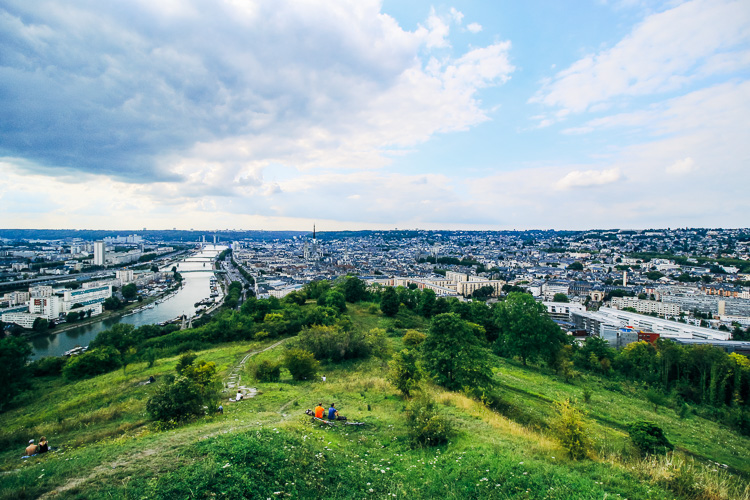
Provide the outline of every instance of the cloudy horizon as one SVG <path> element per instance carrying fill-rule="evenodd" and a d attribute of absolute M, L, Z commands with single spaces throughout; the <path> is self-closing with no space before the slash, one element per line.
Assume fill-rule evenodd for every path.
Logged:
<path fill-rule="evenodd" d="M 319 230 L 416 228 L 429 229 L 555 229 L 748 226 L 750 172 L 750 4 L 737 0 L 591 0 L 570 6 L 540 1 L 442 4 L 367 0 L 318 2 L 219 0 L 100 2 L 81 0 L 71 2 L 3 0 L 0 4 L 0 212 L 1 228 L 180 229 L 308 230 L 315 222 Z"/>

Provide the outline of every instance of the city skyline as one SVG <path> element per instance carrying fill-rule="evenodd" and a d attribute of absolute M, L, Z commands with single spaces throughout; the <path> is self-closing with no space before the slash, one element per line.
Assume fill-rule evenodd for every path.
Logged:
<path fill-rule="evenodd" d="M 747 226 L 750 138 L 750 6 L 740 1 L 593 0 L 568 6 L 539 1 L 438 4 L 429 2 L 194 2 L 73 3 L 5 1 L 0 8 L 0 217 L 4 228 L 128 229 L 133 228 L 309 230 L 421 228 L 426 229 L 558 229 Z"/>

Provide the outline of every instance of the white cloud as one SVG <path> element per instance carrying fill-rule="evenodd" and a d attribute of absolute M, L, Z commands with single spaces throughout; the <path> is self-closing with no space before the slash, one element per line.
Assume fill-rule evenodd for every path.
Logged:
<path fill-rule="evenodd" d="M 569 110 L 576 113 L 588 110 L 591 106 L 624 96 L 640 96 L 680 89 L 697 79 L 721 72 L 725 73 L 747 67 L 750 50 L 747 45 L 750 40 L 750 10 L 743 0 L 693 0 L 664 11 L 650 15 L 627 36 L 613 47 L 584 57 L 555 75 L 530 101 Z"/>
<path fill-rule="evenodd" d="M 671 165 L 666 168 L 666 173 L 679 176 L 687 174 L 696 170 L 696 166 L 694 160 L 689 157 L 682 159 L 677 161 Z"/>
<path fill-rule="evenodd" d="M 389 149 L 413 146 L 439 132 L 462 130 L 488 119 L 476 95 L 479 89 L 504 83 L 515 68 L 508 61 L 509 44 L 502 42 L 453 56 L 446 53 L 424 60 L 433 48 L 447 48 L 450 23 L 462 20 L 458 10 L 439 16 L 433 8 L 424 26 L 411 33 L 401 28 L 392 17 L 381 13 L 378 0 L 317 2 L 264 1 L 251 4 L 236 1 L 142 2 L 125 10 L 103 2 L 62 11 L 55 2 L 42 0 L 0 9 L 6 36 L 0 43 L 6 61 L 0 81 L 2 124 L 4 155 L 22 157 L 39 166 L 64 167 L 137 181 L 181 181 L 198 190 L 232 192 L 236 188 L 261 183 L 264 167 L 282 165 L 304 170 L 314 168 L 378 168 L 388 162 Z"/>
<path fill-rule="evenodd" d="M 621 172 L 618 168 L 604 170 L 575 170 L 570 172 L 557 182 L 556 186 L 558 189 L 565 190 L 575 188 L 584 188 L 596 186 L 600 186 L 617 182 L 623 179 Z"/>
<path fill-rule="evenodd" d="M 482 27 L 479 23 L 473 22 L 475 23 L 472 23 L 468 24 L 466 28 L 472 33 L 477 33 L 481 32 L 483 28 Z"/>

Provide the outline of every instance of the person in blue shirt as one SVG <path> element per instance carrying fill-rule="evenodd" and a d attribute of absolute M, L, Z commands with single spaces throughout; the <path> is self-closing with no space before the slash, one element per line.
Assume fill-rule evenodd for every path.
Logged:
<path fill-rule="evenodd" d="M 331 402 L 331 406 L 328 410 L 328 420 L 336 420 L 338 417 L 338 412 L 335 408 L 335 404 Z"/>

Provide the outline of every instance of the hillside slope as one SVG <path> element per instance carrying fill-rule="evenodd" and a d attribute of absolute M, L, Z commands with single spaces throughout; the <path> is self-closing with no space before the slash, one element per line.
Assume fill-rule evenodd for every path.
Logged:
<path fill-rule="evenodd" d="M 260 352 L 278 341 L 227 343 L 199 353 L 199 359 L 215 362 L 226 383 L 231 373 L 240 373 L 243 382 L 259 389 L 255 398 L 236 403 L 224 402 L 224 415 L 212 414 L 172 430 L 158 431 L 145 414 L 145 403 L 167 374 L 174 373 L 177 358 L 160 359 L 151 370 L 144 363 L 75 383 L 65 383 L 62 378 L 34 379 L 35 389 L 24 394 L 13 409 L 1 415 L 0 498 L 378 498 L 391 497 L 426 498 L 750 498 L 746 479 L 750 473 L 750 440 L 693 413 L 682 420 L 671 408 L 657 410 L 639 398 L 639 387 L 586 375 L 571 384 L 536 367 L 524 367 L 512 361 L 497 360 L 495 370 L 503 400 L 499 413 L 462 394 L 431 386 L 427 390 L 456 429 L 448 445 L 414 450 L 409 443 L 405 413 L 408 403 L 386 379 L 387 359 L 372 358 L 322 366 L 327 381 L 293 382 L 287 371 L 277 383 L 251 383 L 248 368 L 262 359 L 280 359 L 284 345 Z M 574 398 L 587 415 L 585 421 L 594 446 L 589 459 L 569 461 L 549 427 L 558 418 L 550 402 Z M 678 450 L 666 458 L 640 460 L 633 451 L 624 429 L 627 423 L 638 418 L 657 422 Z M 350 421 L 365 422 L 365 426 L 325 425 L 311 422 L 302 412 L 319 402 L 334 403 Z M 388 326 L 392 320 L 369 308 L 349 306 L 349 316 L 357 327 Z M 27 441 L 45 434 L 57 451 L 28 459 L 19 459 Z M 388 338 L 391 351 L 404 347 L 399 337 Z M 151 374 L 157 378 L 156 384 L 141 385 Z M 583 401 L 583 387 L 590 389 L 589 403 Z"/>

